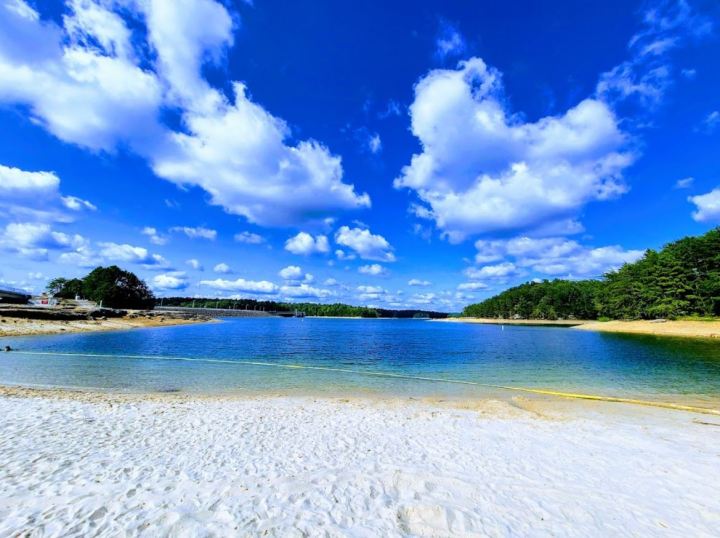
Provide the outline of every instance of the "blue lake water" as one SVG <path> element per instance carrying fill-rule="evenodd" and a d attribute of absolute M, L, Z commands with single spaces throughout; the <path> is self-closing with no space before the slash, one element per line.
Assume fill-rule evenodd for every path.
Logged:
<path fill-rule="evenodd" d="M 720 407 L 720 342 L 614 335 L 559 328 L 483 325 L 404 320 L 316 319 L 257 318 L 253 319 L 228 319 L 219 323 L 112 332 L 7 338 L 2 341 L 19 351 L 0 354 L 0 384 L 97 389 L 127 392 L 256 393 L 464 397 L 501 396 L 507 392 L 496 388 L 443 382 L 437 379 L 557 390 L 698 404 L 707 407 Z M 327 369 L 287 368 L 296 365 Z M 362 373 L 388 374 L 392 376 L 366 375 Z M 428 377 L 435 381 L 413 378 Z"/>

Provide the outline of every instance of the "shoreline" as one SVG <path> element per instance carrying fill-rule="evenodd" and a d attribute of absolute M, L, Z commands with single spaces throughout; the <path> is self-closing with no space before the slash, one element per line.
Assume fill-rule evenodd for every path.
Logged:
<path fill-rule="evenodd" d="M 454 318 L 435 319 L 429 321 L 438 322 L 461 323 L 501 325 L 536 326 L 551 326 L 572 327 L 592 322 L 585 320 L 540 320 L 518 319 L 479 318 L 460 317 Z"/>
<path fill-rule="evenodd" d="M 709 339 L 720 339 L 720 320 L 703 321 L 687 320 L 679 320 L 675 321 L 667 320 L 606 321 L 582 320 L 526 320 L 483 318 L 464 318 L 450 318 L 431 321 L 446 322 L 500 325 L 566 327 L 576 330 L 594 331 L 608 333 L 671 337 Z"/>
<path fill-rule="evenodd" d="M 149 317 L 124 317 L 92 320 L 46 320 L 9 317 L 0 315 L 0 339 L 12 337 L 86 333 L 136 329 L 137 328 L 149 328 L 219 322 L 219 320 L 211 318 L 193 319 L 182 317 L 173 316 L 168 311 L 158 315 L 153 315 Z"/>
<path fill-rule="evenodd" d="M 78 394 L 55 397 L 0 393 L 0 487 L 7 502 L 0 504 L 0 535 L 48 534 L 113 535 L 320 535 L 406 536 L 574 534 L 595 536 L 623 534 L 664 536 L 714 534 L 720 505 L 720 482 L 706 478 L 717 473 L 718 420 L 696 421 L 689 414 L 625 406 L 612 408 L 562 401 L 488 401 L 462 407 L 422 401 L 381 401 L 295 397 L 231 400 L 185 398 L 169 395 L 151 399 Z"/>

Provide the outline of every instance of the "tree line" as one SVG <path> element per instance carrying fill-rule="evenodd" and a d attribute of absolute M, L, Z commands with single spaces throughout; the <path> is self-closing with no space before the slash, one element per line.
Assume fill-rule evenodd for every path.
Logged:
<path fill-rule="evenodd" d="M 156 305 L 184 307 L 255 310 L 270 312 L 287 312 L 300 311 L 309 316 L 334 317 L 392 318 L 430 318 L 434 319 L 447 317 L 447 313 L 415 309 L 397 310 L 356 306 L 340 303 L 325 304 L 311 303 L 294 303 L 248 299 L 226 299 L 182 297 L 168 297 L 156 300 Z"/>
<path fill-rule="evenodd" d="M 720 316 L 720 228 L 716 228 L 701 236 L 684 238 L 666 245 L 659 251 L 647 250 L 641 260 L 626 264 L 617 270 L 606 273 L 601 280 L 570 281 L 558 279 L 550 281 L 530 282 L 509 289 L 480 303 L 468 305 L 462 315 L 473 317 L 536 319 L 640 319 L 673 318 L 685 316 Z"/>
<path fill-rule="evenodd" d="M 96 302 L 104 307 L 122 309 L 146 309 L 153 308 L 155 301 L 155 297 L 145 282 L 131 272 L 124 270 L 114 265 L 107 267 L 98 267 L 82 278 L 67 279 L 62 277 L 51 280 L 48 284 L 46 289 L 51 296 L 64 299 L 70 299 L 81 298 Z"/>
<path fill-rule="evenodd" d="M 145 282 L 134 274 L 113 265 L 109 267 L 98 267 L 82 278 L 55 278 L 49 282 L 46 289 L 51 296 L 63 299 L 71 299 L 80 298 L 90 300 L 109 308 L 126 309 L 151 309 L 158 305 L 169 306 L 210 308 L 259 310 L 271 312 L 292 312 L 296 310 L 304 312 L 308 316 L 381 318 L 442 318 L 447 317 L 446 313 L 422 310 L 395 310 L 357 306 L 339 303 L 329 304 L 303 303 L 293 303 L 247 299 L 228 299 L 181 297 L 156 298 Z"/>

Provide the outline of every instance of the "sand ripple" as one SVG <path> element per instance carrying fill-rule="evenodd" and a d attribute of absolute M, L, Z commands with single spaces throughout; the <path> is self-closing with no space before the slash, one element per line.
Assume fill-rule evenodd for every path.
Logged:
<path fill-rule="evenodd" d="M 176 400 L 36 398 L 0 396 L 0 536 L 284 536 L 676 536 L 712 536 L 720 526 L 720 427 L 693 423 L 691 414 L 643 410 L 633 414 L 583 413 L 557 420 L 540 419 L 535 413 L 498 403 L 476 409 L 457 409 L 422 403 L 411 404 L 284 398 L 245 400 Z"/>

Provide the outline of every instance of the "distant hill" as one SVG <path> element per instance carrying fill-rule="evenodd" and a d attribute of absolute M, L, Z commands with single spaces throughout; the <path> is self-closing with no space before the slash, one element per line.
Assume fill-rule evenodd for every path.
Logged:
<path fill-rule="evenodd" d="M 537 319 L 639 319 L 672 318 L 683 316 L 720 316 L 720 228 L 716 228 L 701 236 L 684 238 L 667 245 L 659 251 L 648 250 L 641 259 L 608 273 L 600 280 L 573 281 L 560 279 L 536 283 L 530 282 L 509 289 L 480 303 L 468 305 L 462 315 L 473 317 Z"/>

